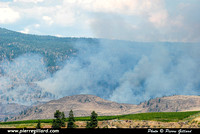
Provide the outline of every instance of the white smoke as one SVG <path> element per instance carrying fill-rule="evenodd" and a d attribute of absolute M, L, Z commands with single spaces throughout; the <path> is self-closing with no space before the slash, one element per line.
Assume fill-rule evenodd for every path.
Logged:
<path fill-rule="evenodd" d="M 9 76 L 12 79 L 16 81 L 14 82 L 32 82 L 37 80 L 41 80 L 47 77 L 48 75 L 44 62 L 42 56 L 41 56 L 34 54 L 26 54 L 19 57 L 18 57 L 12 61 L 4 60 L 6 61 L 1 64 L 2 67 L 1 67 L 5 76 Z"/>
<path fill-rule="evenodd" d="M 142 43 L 123 41 L 117 41 L 101 40 L 101 42 L 96 44 L 88 45 L 87 42 L 78 42 L 75 47 L 78 51 L 77 56 L 72 57 L 60 65 L 64 64 L 62 68 L 53 74 L 49 73 L 41 55 L 33 54 L 26 54 L 18 57 L 11 61 L 5 60 L 0 63 L 0 91 L 1 101 L 6 100 L 17 103 L 29 105 L 45 99 L 49 100 L 54 99 L 54 95 L 58 98 L 71 95 L 82 94 L 91 94 L 114 101 L 125 103 L 131 103 L 136 104 L 152 98 L 172 95 L 176 94 L 187 95 L 200 95 L 200 48 L 199 44 L 183 43 Z"/>
<path fill-rule="evenodd" d="M 190 51 L 190 46 L 184 46 L 180 45 L 180 46 L 174 45 L 176 46 L 155 46 L 151 54 L 147 56 L 142 57 L 139 61 L 135 66 L 133 70 L 127 72 L 123 75 L 121 79 L 120 86 L 115 90 L 111 96 L 111 100 L 114 100 L 120 102 L 135 103 L 143 101 L 152 98 L 171 95 L 177 94 L 190 95 L 199 95 L 200 81 L 200 69 L 199 71 L 200 63 L 198 59 L 199 55 L 192 54 L 188 51 Z M 199 50 L 200 47 L 196 45 L 195 49 Z M 129 94 L 130 97 L 126 97 L 126 93 L 125 95 L 124 92 Z M 120 97 L 119 94 L 124 94 Z M 168 48 L 171 47 L 171 50 Z M 178 51 L 182 50 L 182 52 Z"/>
<path fill-rule="evenodd" d="M 28 54 L 22 55 L 18 57 L 11 61 L 4 59 L 1 62 L 0 67 L 1 71 L 0 80 L 0 96 L 1 102 L 5 103 L 9 102 L 13 102 L 21 104 L 30 105 L 40 100 L 50 98 L 52 98 L 47 95 L 47 91 L 46 93 L 41 90 L 41 88 L 36 85 L 35 82 L 42 80 L 50 76 L 44 63 L 43 60 L 42 56 L 35 54 L 30 54 L 32 53 Z"/>
<path fill-rule="evenodd" d="M 200 47 L 198 44 L 170 43 L 139 43 L 115 41 L 103 41 L 99 44 L 92 46 L 80 43 L 76 47 L 79 51 L 77 56 L 66 62 L 66 65 L 60 70 L 56 72 L 53 76 L 38 82 L 38 85 L 46 91 L 48 91 L 60 97 L 77 94 L 93 94 L 103 98 L 125 103 L 138 103 L 152 98 L 177 94 L 192 95 L 199 95 L 200 91 L 200 59 L 199 61 L 200 53 L 199 54 Z"/>

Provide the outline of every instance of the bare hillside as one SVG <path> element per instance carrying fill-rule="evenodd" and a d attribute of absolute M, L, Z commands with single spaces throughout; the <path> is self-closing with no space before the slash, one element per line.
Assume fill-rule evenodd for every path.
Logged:
<path fill-rule="evenodd" d="M 43 119 L 54 118 L 53 115 L 56 110 L 59 110 L 65 112 L 66 117 L 71 109 L 74 111 L 74 115 L 77 116 L 89 116 L 94 109 L 98 114 L 99 115 L 113 115 L 132 114 L 136 113 L 153 112 L 166 112 L 187 111 L 200 111 L 200 96 L 185 96 L 181 95 L 165 97 L 158 98 L 149 100 L 149 101 L 139 104 L 140 105 L 124 104 L 118 103 L 102 99 L 102 98 L 92 95 L 77 95 L 73 96 L 68 96 L 57 100 L 53 100 L 41 105 L 35 106 L 27 110 L 25 110 L 17 117 L 17 121 L 18 120 Z"/>
<path fill-rule="evenodd" d="M 67 116 L 68 114 L 71 109 L 74 111 L 74 115 L 77 116 L 89 116 L 94 109 L 98 114 L 99 115 L 116 115 L 132 113 L 137 113 L 144 109 L 142 109 L 141 106 L 134 105 L 128 104 L 121 104 L 114 102 L 105 100 L 99 97 L 92 95 L 77 95 L 73 96 L 70 96 L 48 102 L 48 103 L 33 107 L 32 108 L 21 113 L 22 114 L 18 117 L 20 121 L 22 118 L 23 120 L 36 119 L 53 118 L 53 115 L 56 110 L 64 111 Z"/>
<path fill-rule="evenodd" d="M 148 101 L 141 104 L 139 105 L 142 106 L 146 111 L 147 112 L 169 112 L 186 111 L 199 111 L 200 109 L 200 96 L 189 96 L 181 95 L 177 95 L 175 96 L 162 97 L 160 98 L 152 99 Z"/>

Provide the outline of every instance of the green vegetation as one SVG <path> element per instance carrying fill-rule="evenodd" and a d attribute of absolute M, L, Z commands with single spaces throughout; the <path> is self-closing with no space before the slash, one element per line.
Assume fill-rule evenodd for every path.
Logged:
<path fill-rule="evenodd" d="M 67 128 L 75 128 L 75 122 L 74 124 L 75 121 L 72 109 L 69 113 L 68 123 Z"/>
<path fill-rule="evenodd" d="M 36 128 L 39 129 L 41 128 L 41 124 L 40 120 L 38 120 L 38 124 L 37 124 Z"/>
<path fill-rule="evenodd" d="M 94 110 L 91 114 L 90 118 L 90 122 L 87 122 L 86 128 L 94 128 L 98 126 L 98 118 L 97 120 L 98 115 L 97 112 L 96 114 Z"/>
<path fill-rule="evenodd" d="M 59 112 L 61 111 L 57 110 L 56 111 L 54 114 L 54 118 L 55 118 L 57 119 L 53 119 L 52 128 L 58 128 L 65 127 L 65 117 L 64 112 Z"/>
<path fill-rule="evenodd" d="M 183 119 L 183 121 L 190 121 L 198 117 L 200 117 L 200 112 L 196 114 L 195 114 Z"/>
<path fill-rule="evenodd" d="M 98 121 L 109 120 L 116 119 L 119 117 L 117 116 L 99 116 L 97 117 Z M 75 117 L 75 120 L 78 121 L 90 121 L 90 116 L 86 116 L 88 117 Z M 66 118 L 66 121 L 68 121 L 68 118 Z"/>
<path fill-rule="evenodd" d="M 200 111 L 194 111 L 190 112 L 160 112 L 144 113 L 135 114 L 125 115 L 119 116 L 120 119 L 135 120 L 151 120 L 155 121 L 170 122 L 178 122 L 179 120 L 183 120 L 183 119 L 195 114 L 199 113 Z"/>
<path fill-rule="evenodd" d="M 38 120 L 26 120 L 22 121 L 16 121 L 4 122 L 0 122 L 0 125 L 7 124 L 21 124 L 34 123 L 38 123 Z M 53 121 L 53 119 L 41 119 L 40 122 L 43 123 L 52 123 Z"/>
<path fill-rule="evenodd" d="M 66 60 L 68 56 L 73 57 L 77 51 L 74 47 L 75 44 L 80 42 L 90 44 L 97 44 L 98 40 L 97 39 L 87 38 L 74 38 L 68 37 L 64 38 L 60 38 L 52 36 L 42 36 L 36 35 L 24 34 L 17 32 L 12 31 L 5 29 L 0 28 L 0 60 L 1 60 L 5 58 L 11 60 L 23 54 L 28 53 L 32 53 L 42 55 L 44 58 L 45 64 L 49 67 L 56 66 L 57 60 L 61 61 L 65 61 Z M 56 71 L 54 70 L 48 70 L 51 71 Z"/>
<path fill-rule="evenodd" d="M 195 116 L 193 115 L 198 114 L 200 113 L 200 111 L 191 111 L 189 112 L 163 112 L 147 113 L 131 114 L 127 115 L 109 116 L 99 116 L 97 117 L 98 121 L 109 120 L 115 119 L 126 120 L 150 120 L 166 122 L 177 122 L 181 120 L 185 120 L 183 119 L 188 118 L 191 116 Z M 34 123 L 38 123 L 38 120 L 27 120 L 23 121 L 19 121 L 5 122 L 0 122 L 0 125 L 7 124 L 17 124 Z M 75 117 L 75 120 L 78 121 L 90 121 L 90 117 L 89 116 L 87 117 Z M 52 123 L 53 121 L 53 119 L 43 119 L 42 118 L 41 123 Z M 69 118 L 66 118 L 66 121 L 69 121 Z"/>

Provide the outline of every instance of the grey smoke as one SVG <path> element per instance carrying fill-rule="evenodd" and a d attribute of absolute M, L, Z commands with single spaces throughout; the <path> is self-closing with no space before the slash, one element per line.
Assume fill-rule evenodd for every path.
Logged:
<path fill-rule="evenodd" d="M 48 73 L 43 59 L 42 56 L 35 54 L 26 54 L 20 56 L 15 59 L 13 60 L 15 61 L 10 61 L 5 59 L 3 63 L 1 64 L 2 68 L 1 66 L 2 71 L 5 76 L 9 76 L 10 78 L 15 80 L 17 82 L 32 82 L 37 80 L 41 80 L 47 77 L 48 77 Z"/>
<path fill-rule="evenodd" d="M 52 98 L 50 99 L 54 98 L 50 96 L 49 97 L 47 92 L 43 92 L 40 87 L 39 88 L 35 82 L 43 80 L 46 78 L 50 77 L 50 75 L 48 72 L 44 62 L 42 56 L 35 54 L 29 53 L 31 54 L 28 54 L 22 55 L 18 57 L 11 61 L 4 59 L 1 61 L 0 68 L 1 72 L 0 73 L 0 92 L 1 102 L 4 103 L 9 102 L 13 102 L 21 104 L 30 105 L 40 100 L 41 101 Z"/>
<path fill-rule="evenodd" d="M 82 94 L 93 94 L 109 100 L 125 103 L 133 103 L 135 104 L 152 98 L 177 94 L 190 95 L 199 95 L 200 91 L 200 59 L 199 61 L 200 53 L 199 54 L 200 48 L 199 44 L 185 44 L 175 43 L 171 44 L 153 43 L 141 43 L 113 41 L 102 41 L 102 43 L 91 46 L 81 43 L 77 44 L 76 48 L 79 50 L 77 56 L 66 62 L 65 66 L 51 77 L 37 83 L 41 88 L 56 95 L 57 97 L 61 97 L 69 95 Z"/>
<path fill-rule="evenodd" d="M 101 40 L 99 44 L 88 45 L 86 42 L 78 42 L 75 47 L 78 51 L 76 56 L 72 57 L 63 63 L 59 63 L 64 67 L 53 74 L 49 73 L 41 55 L 33 54 L 26 54 L 18 57 L 11 61 L 4 59 L 0 65 L 0 91 L 1 101 L 7 99 L 12 102 L 23 104 L 30 105 L 39 101 L 43 101 L 52 99 L 59 98 L 66 96 L 80 94 L 91 94 L 117 102 L 137 104 L 151 98 L 174 95 L 174 94 L 187 95 L 200 95 L 200 47 L 198 43 L 194 44 L 188 43 L 142 43 L 123 41 L 117 41 Z"/>

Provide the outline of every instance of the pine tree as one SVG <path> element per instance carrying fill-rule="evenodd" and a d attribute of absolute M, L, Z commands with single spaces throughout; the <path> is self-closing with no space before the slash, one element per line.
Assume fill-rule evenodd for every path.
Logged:
<path fill-rule="evenodd" d="M 52 124 L 52 128 L 58 128 L 65 127 L 65 117 L 64 112 L 60 112 L 59 110 L 55 110 L 57 111 L 54 113 L 54 117 L 57 119 L 54 119 Z"/>
<path fill-rule="evenodd" d="M 42 128 L 41 127 L 41 122 L 42 121 L 38 120 L 38 123 L 36 127 L 38 129 Z"/>
<path fill-rule="evenodd" d="M 69 118 L 67 128 L 75 128 L 75 122 L 74 124 L 75 121 L 72 109 L 69 113 Z"/>
<path fill-rule="evenodd" d="M 98 114 L 97 113 L 96 114 L 94 110 L 91 114 L 91 123 L 90 121 L 91 128 L 94 128 L 98 126 L 98 122 L 97 118 Z"/>
<path fill-rule="evenodd" d="M 65 127 L 66 126 L 65 121 L 65 115 L 63 111 L 61 114 L 61 123 L 62 125 L 60 126 Z"/>
<path fill-rule="evenodd" d="M 54 112 L 54 118 L 59 119 L 57 118 L 61 118 L 61 112 L 59 110 L 56 110 L 55 114 Z"/>
<path fill-rule="evenodd" d="M 86 128 L 91 128 L 90 123 L 91 122 L 87 122 L 86 124 Z"/>
<path fill-rule="evenodd" d="M 61 128 L 61 127 L 58 122 L 60 122 L 56 119 L 53 119 L 52 128 Z"/>
<path fill-rule="evenodd" d="M 94 110 L 91 114 L 90 118 L 90 122 L 87 122 L 86 128 L 94 128 L 98 126 L 98 122 L 97 118 L 98 114 L 97 113 L 96 114 Z"/>

